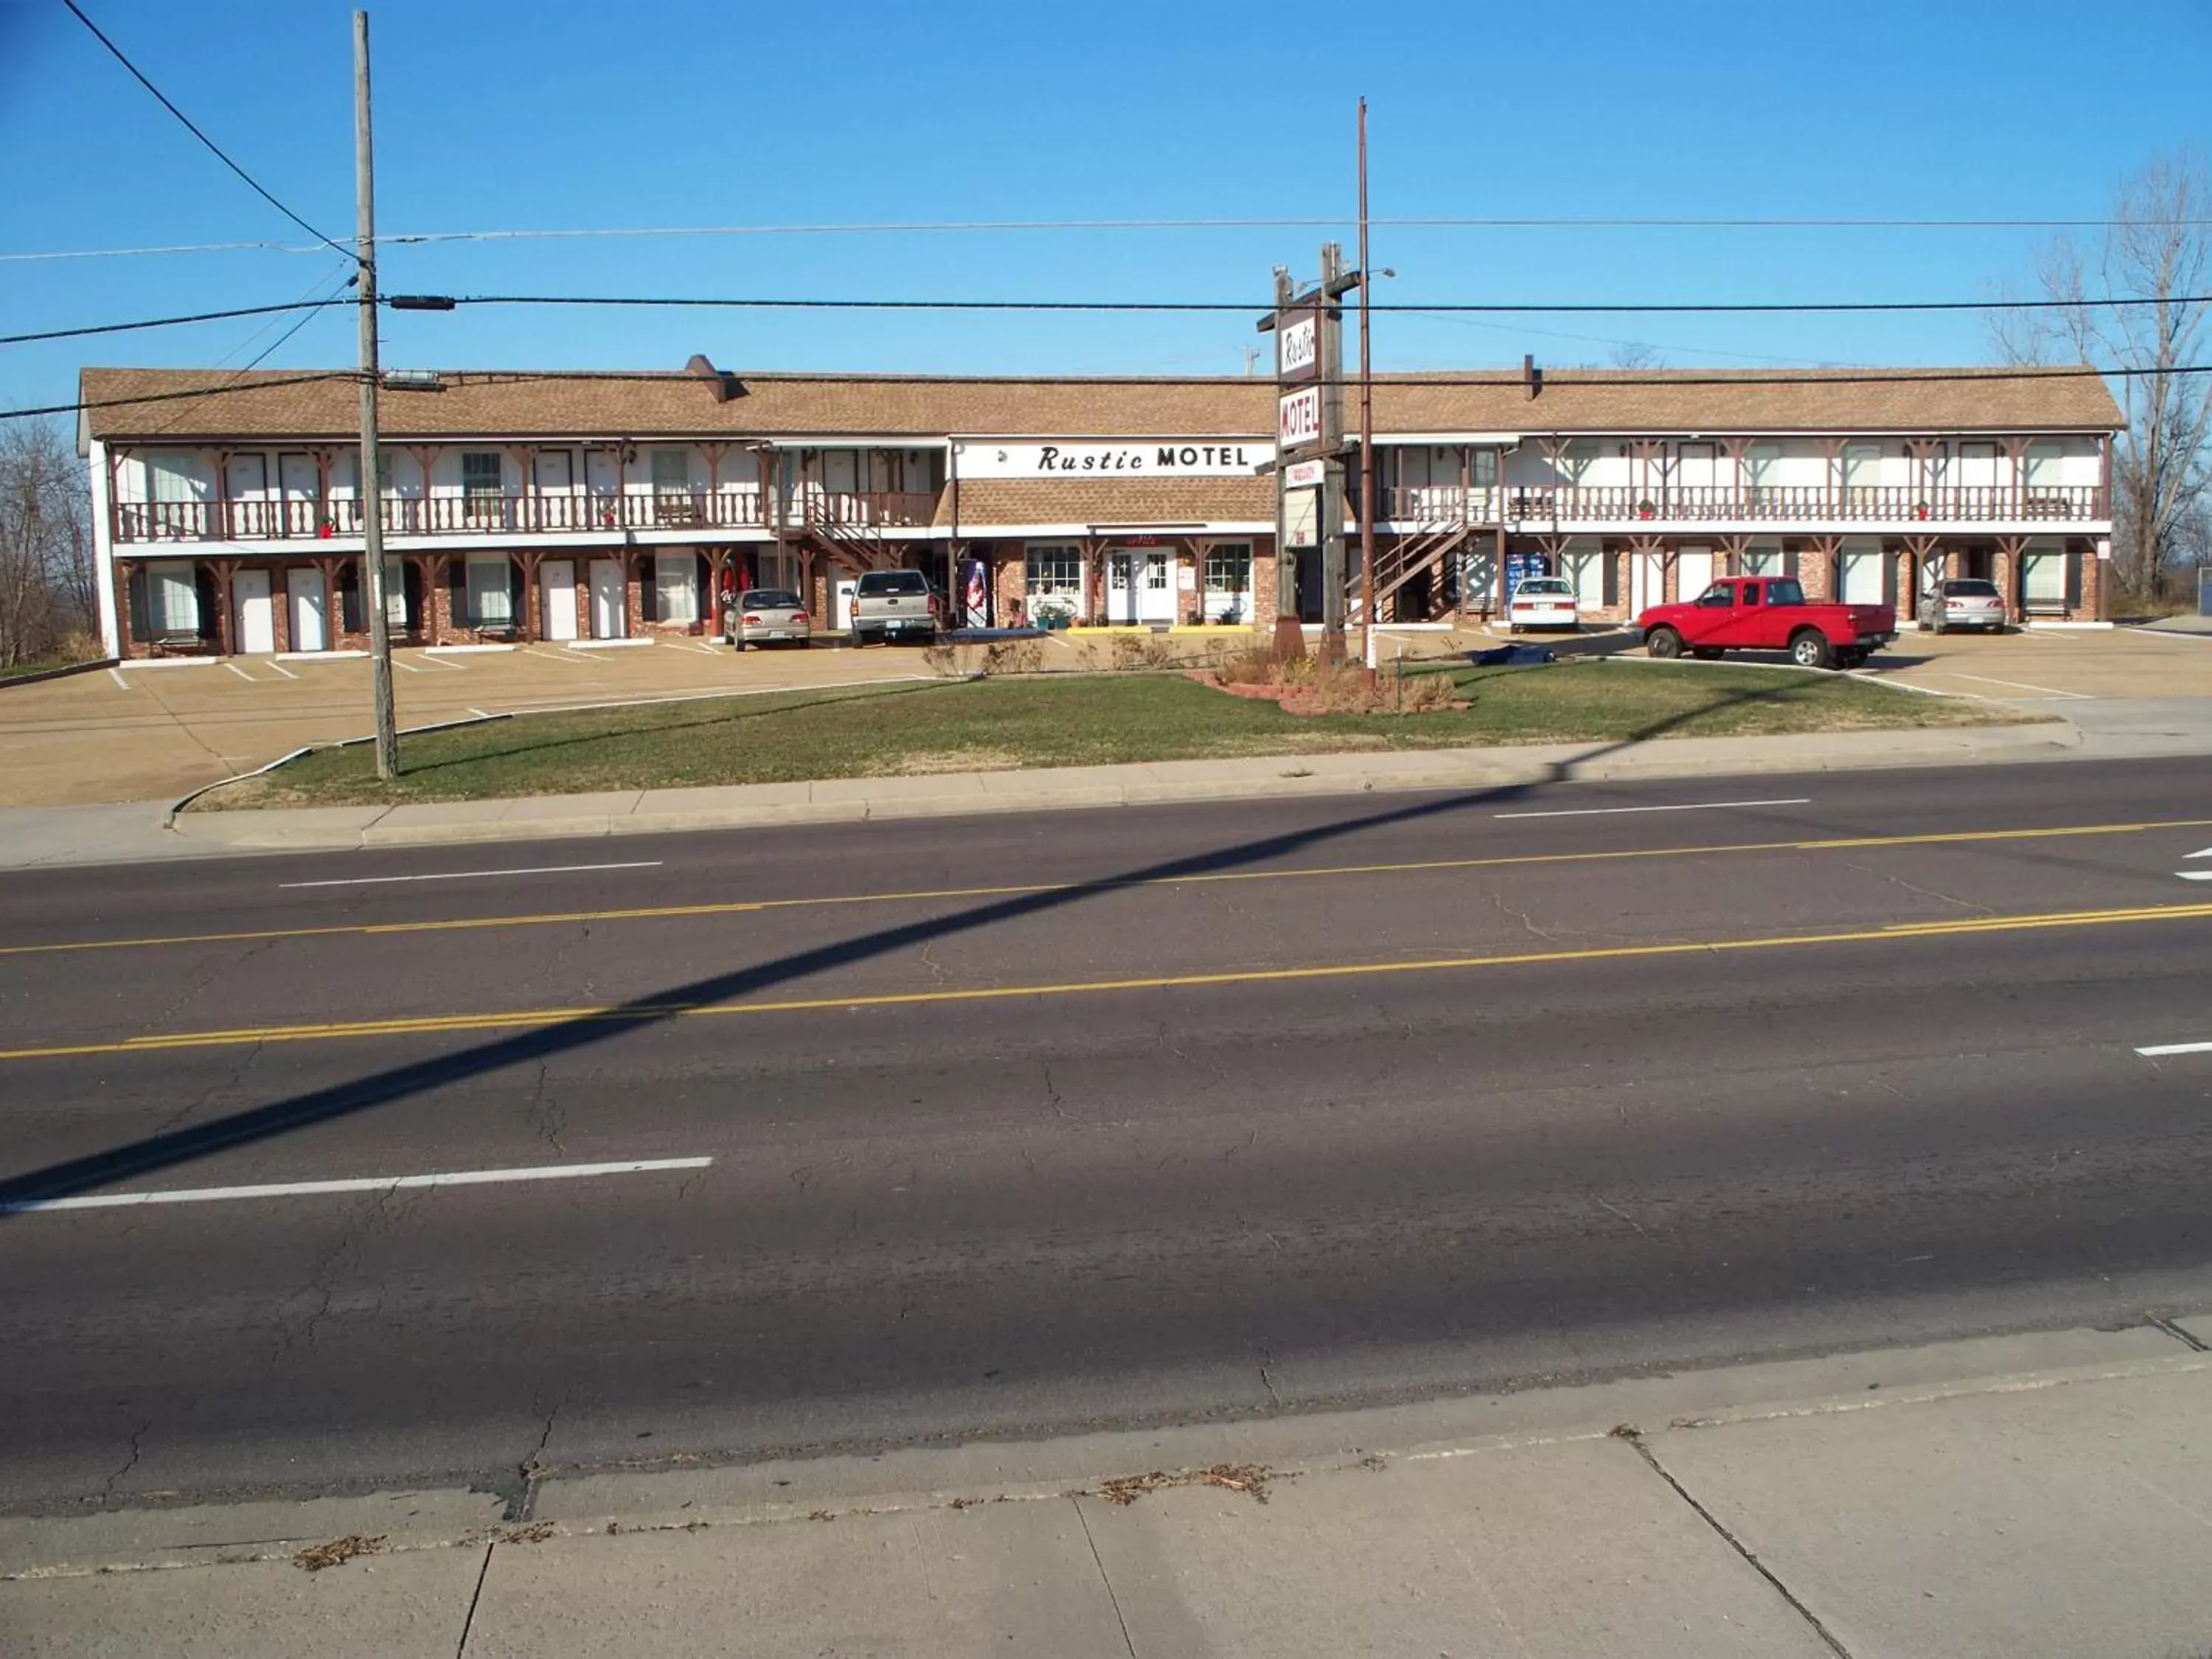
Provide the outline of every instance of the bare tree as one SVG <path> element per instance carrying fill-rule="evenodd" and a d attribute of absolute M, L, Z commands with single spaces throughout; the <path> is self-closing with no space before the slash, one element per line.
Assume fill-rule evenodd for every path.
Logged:
<path fill-rule="evenodd" d="M 10 667 L 55 655 L 86 653 L 97 618 L 97 579 L 92 543 L 86 469 L 61 428 L 44 422 L 23 422 L 0 428 L 0 667 Z"/>
<path fill-rule="evenodd" d="M 2161 573 L 2184 554 L 2182 544 L 2212 484 L 2212 377 L 2182 373 L 2207 347 L 2207 307 L 2199 302 L 2212 271 L 2212 185 L 2201 153 L 2189 151 L 2159 159 L 2121 185 L 2111 223 L 2091 249 L 2062 235 L 2041 250 L 2035 263 L 2036 282 L 2045 295 L 2062 303 L 2052 310 L 1997 313 L 1991 325 L 1996 348 L 2010 362 L 2047 364 L 2065 360 L 2123 370 L 2114 391 L 2128 423 L 2116 447 L 2113 483 L 2114 576 L 2130 597 L 2148 599 L 2160 588 Z M 2093 303 L 2109 297 L 2150 302 L 2122 307 Z"/>
<path fill-rule="evenodd" d="M 1623 340 L 1615 343 L 1607 356 L 1606 367 L 1622 371 L 1639 371 L 1656 368 L 1663 365 L 1663 358 L 1658 349 L 1644 342 Z"/>

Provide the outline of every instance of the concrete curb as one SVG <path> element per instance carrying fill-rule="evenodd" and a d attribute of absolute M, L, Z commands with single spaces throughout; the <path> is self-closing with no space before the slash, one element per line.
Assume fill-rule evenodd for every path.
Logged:
<path fill-rule="evenodd" d="M 120 659 L 111 657 L 65 665 L 34 672 L 0 678 L 0 691 L 13 687 L 26 686 L 116 666 Z"/>

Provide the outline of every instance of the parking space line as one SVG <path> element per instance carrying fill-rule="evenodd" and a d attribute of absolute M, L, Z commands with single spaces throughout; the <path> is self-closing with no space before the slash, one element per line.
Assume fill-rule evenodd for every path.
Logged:
<path fill-rule="evenodd" d="M 520 653 L 531 655 L 546 659 L 560 660 L 576 665 L 591 665 L 594 659 L 577 654 L 566 654 L 540 650 L 534 647 L 519 647 Z"/>
<path fill-rule="evenodd" d="M 119 688 L 128 690 L 131 688 L 130 683 L 117 667 L 111 666 L 106 671 L 109 676 Z"/>
<path fill-rule="evenodd" d="M 392 659 L 392 666 L 399 671 L 413 673 L 422 672 L 417 666 L 400 659 L 395 656 Z"/>
<path fill-rule="evenodd" d="M 256 683 L 253 677 L 248 674 L 234 661 L 225 659 L 223 665 L 235 675 L 250 684 Z"/>
<path fill-rule="evenodd" d="M 2093 696 L 2057 689 L 1952 671 L 1937 670 L 1933 672 L 1942 676 L 1983 684 L 1995 684 L 2015 690 L 2034 692 L 2049 698 L 2065 700 L 2096 700 Z"/>
<path fill-rule="evenodd" d="M 267 659 L 265 664 L 277 674 L 289 680 L 296 680 L 298 677 L 284 667 L 272 657 Z"/>

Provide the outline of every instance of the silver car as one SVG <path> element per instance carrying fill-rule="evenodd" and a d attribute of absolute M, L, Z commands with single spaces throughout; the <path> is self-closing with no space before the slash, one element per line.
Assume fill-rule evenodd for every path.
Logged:
<path fill-rule="evenodd" d="M 2008 622 L 2007 608 L 2000 591 L 1991 580 L 1963 577 L 1937 581 L 1919 600 L 1917 618 L 1922 628 L 1939 635 L 1953 629 L 1972 629 L 2002 633 Z"/>
<path fill-rule="evenodd" d="M 790 590 L 766 589 L 746 590 L 737 596 L 736 605 L 726 613 L 726 633 L 732 644 L 741 651 L 750 645 L 787 643 L 805 646 L 811 641 L 811 621 L 799 595 Z"/>

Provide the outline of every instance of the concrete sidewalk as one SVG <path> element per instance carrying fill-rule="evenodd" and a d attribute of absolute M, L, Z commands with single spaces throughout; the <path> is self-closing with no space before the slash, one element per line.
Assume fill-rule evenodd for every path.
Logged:
<path fill-rule="evenodd" d="M 735 1468 L 584 1474 L 539 1470 L 516 1500 L 459 1491 L 0 1522 L 0 1650 L 25 1659 L 98 1655 L 653 1656 L 736 1654 L 1156 1656 L 1541 1655 L 2185 1659 L 2212 1650 L 2212 1388 L 2211 1320 L 2109 1331 L 2043 1334 L 1358 1413 Z"/>

